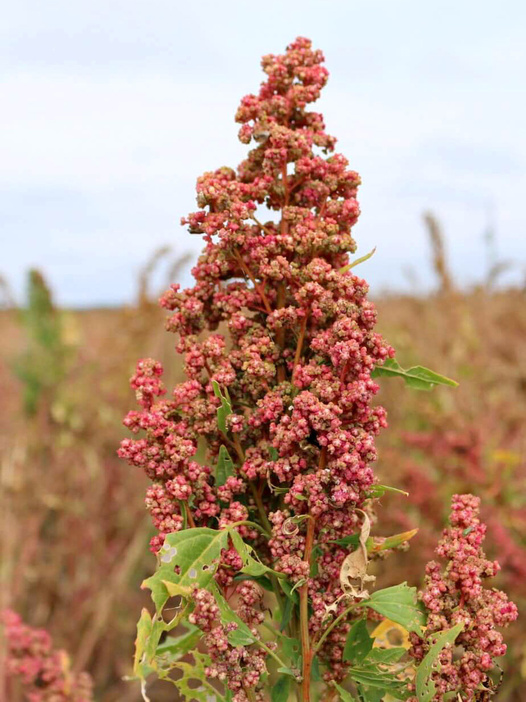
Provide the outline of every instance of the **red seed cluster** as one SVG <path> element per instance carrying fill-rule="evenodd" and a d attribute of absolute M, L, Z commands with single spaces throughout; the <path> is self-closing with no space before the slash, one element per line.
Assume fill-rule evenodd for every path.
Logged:
<path fill-rule="evenodd" d="M 433 675 L 437 690 L 435 700 L 442 700 L 446 692 L 462 690 L 465 701 L 487 699 L 494 685 L 488 673 L 495 665 L 494 659 L 505 654 L 506 650 L 502 635 L 495 627 L 506 627 L 518 617 L 517 608 L 503 592 L 484 587 L 484 581 L 496 575 L 499 569 L 498 562 L 486 560 L 482 545 L 487 528 L 479 520 L 479 498 L 467 494 L 453 496 L 449 528 L 445 529 L 436 551 L 437 555 L 446 562 L 445 568 L 434 560 L 426 566 L 426 583 L 421 598 L 428 613 L 428 621 L 424 640 L 412 633 L 412 655 L 418 660 L 422 659 L 433 642 L 436 633 L 462 622 L 465 627 L 455 643 L 463 649 L 461 655 L 455 655 L 451 647 L 445 648 L 440 657 L 441 669 Z"/>

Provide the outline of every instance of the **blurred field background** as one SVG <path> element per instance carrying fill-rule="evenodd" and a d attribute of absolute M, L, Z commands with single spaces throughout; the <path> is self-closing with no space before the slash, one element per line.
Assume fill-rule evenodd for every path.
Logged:
<path fill-rule="evenodd" d="M 190 267 L 186 259 L 174 260 L 170 249 L 161 249 L 147 262 L 137 282 L 136 299 L 127 306 L 113 309 L 61 310 L 53 305 L 53 281 L 37 270 L 28 273 L 28 294 L 22 306 L 13 304 L 6 280 L 2 285 L 4 308 L 0 313 L 0 383 L 2 403 L 0 418 L 0 497 L 1 559 L 0 608 L 13 607 L 30 624 L 48 628 L 57 645 L 68 650 L 74 669 L 90 671 L 96 685 L 96 699 L 105 702 L 141 700 L 137 685 L 121 680 L 130 673 L 136 620 L 148 599 L 138 586 L 154 567 L 154 557 L 148 552 L 150 529 L 143 502 L 146 478 L 115 457 L 118 443 L 126 433 L 120 422 L 134 401 L 127 383 L 138 357 L 153 356 L 165 365 L 168 386 L 181 376 L 180 361 L 173 350 L 174 338 L 164 331 L 163 314 L 156 302 L 160 291 L 151 279 L 160 263 L 168 264 L 170 282 Z M 435 217 L 426 214 L 421 230 L 429 239 L 430 263 L 427 275 L 435 278 L 434 291 L 426 295 L 373 294 L 379 310 L 379 329 L 395 347 L 401 365 L 423 364 L 460 381 L 459 389 L 440 388 L 428 394 L 408 390 L 397 380 L 383 379 L 380 400 L 389 411 L 390 428 L 381 435 L 377 470 L 382 482 L 408 490 L 410 497 L 385 496 L 376 533 L 386 535 L 419 526 L 409 554 L 400 554 L 381 564 L 383 581 L 419 583 L 444 523 L 451 493 L 470 490 L 483 499 L 483 515 L 488 524 L 487 551 L 503 565 L 497 582 L 520 606 L 526 604 L 526 288 L 500 288 L 498 277 L 507 264 L 492 260 L 485 279 L 467 291 L 449 272 L 446 240 Z M 504 664 L 507 672 L 498 700 L 512 701 L 526 700 L 526 624 L 523 616 L 508 632 L 509 654 Z M 367 278 L 367 266 L 357 272 Z"/>

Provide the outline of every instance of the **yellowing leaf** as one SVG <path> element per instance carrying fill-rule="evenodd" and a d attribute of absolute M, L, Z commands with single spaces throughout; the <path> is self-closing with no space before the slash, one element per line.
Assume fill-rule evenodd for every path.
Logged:
<path fill-rule="evenodd" d="M 388 619 L 384 619 L 372 632 L 371 635 L 374 639 L 373 647 L 380 647 L 386 649 L 398 647 L 402 647 L 406 649 L 410 648 L 409 632 L 401 625 Z M 393 633 L 396 633 L 400 638 L 402 642 L 396 643 L 392 642 L 389 638 L 389 634 Z"/>

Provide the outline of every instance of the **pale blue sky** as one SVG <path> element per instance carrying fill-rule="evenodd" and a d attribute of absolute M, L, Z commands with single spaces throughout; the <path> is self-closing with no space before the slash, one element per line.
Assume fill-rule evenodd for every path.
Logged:
<path fill-rule="evenodd" d="M 0 30 L 0 222 L 2 242 L 0 269 L 20 295 L 26 268 L 37 264 L 48 274 L 61 304 L 85 304 L 130 301 L 135 289 L 137 271 L 155 247 L 171 243 L 176 253 L 197 252 L 200 242 L 179 226 L 180 217 L 195 208 L 193 187 L 200 172 L 224 165 L 237 165 L 246 150 L 237 140 L 233 118 L 240 96 L 257 90 L 262 77 L 258 61 L 263 53 L 279 53 L 297 35 L 309 36 L 325 53 L 331 77 L 320 103 L 329 131 L 340 139 L 338 147 L 362 175 L 361 202 L 363 213 L 355 232 L 361 254 L 378 245 L 378 252 L 361 271 L 376 290 L 409 286 L 404 268 L 413 267 L 423 289 L 433 283 L 421 213 L 431 207 L 444 221 L 453 267 L 459 279 L 471 282 L 483 276 L 486 264 L 483 234 L 493 220 L 500 256 L 515 259 L 515 270 L 506 280 L 522 281 L 526 264 L 526 140 L 524 134 L 526 119 L 526 7 L 523 2 L 388 0 L 269 0 L 257 3 L 227 0 L 188 3 L 175 0 L 16 0 L 4 8 Z"/>

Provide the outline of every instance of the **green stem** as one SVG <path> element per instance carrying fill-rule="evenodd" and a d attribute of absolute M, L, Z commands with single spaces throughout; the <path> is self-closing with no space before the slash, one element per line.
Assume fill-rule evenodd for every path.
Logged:
<path fill-rule="evenodd" d="M 258 645 L 270 655 L 271 655 L 274 659 L 280 666 L 281 667 L 288 668 L 287 664 L 283 661 L 280 658 L 276 653 L 260 640 L 256 640 L 255 643 Z"/>
<path fill-rule="evenodd" d="M 353 604 L 345 610 L 339 615 L 325 631 L 316 644 L 313 648 L 313 656 L 317 653 L 321 647 L 324 641 L 332 630 L 356 607 L 356 604 Z"/>

